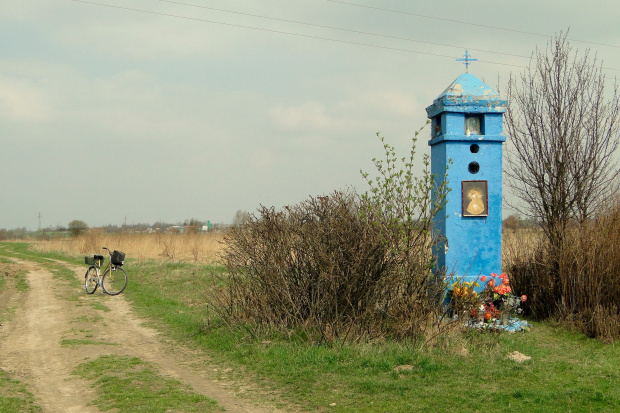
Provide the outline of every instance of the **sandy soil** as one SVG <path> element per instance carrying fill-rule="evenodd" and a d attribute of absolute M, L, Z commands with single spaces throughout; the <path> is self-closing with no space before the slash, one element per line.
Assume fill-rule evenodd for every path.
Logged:
<path fill-rule="evenodd" d="M 157 331 L 148 327 L 133 314 L 129 305 L 122 295 L 113 297 L 103 296 L 99 288 L 92 297 L 81 290 L 66 291 L 69 287 L 54 280 L 51 273 L 33 263 L 23 261 L 18 263 L 28 268 L 27 280 L 30 287 L 26 293 L 5 297 L 3 304 L 16 309 L 11 320 L 0 325 L 0 367 L 18 380 L 27 383 L 37 402 L 47 412 L 98 412 L 97 407 L 88 404 L 95 396 L 91 383 L 70 373 L 78 364 L 95 359 L 103 354 L 111 354 L 137 356 L 156 365 L 161 374 L 168 375 L 188 384 L 197 392 L 214 399 L 228 412 L 272 412 L 279 411 L 272 406 L 258 406 L 236 395 L 245 387 L 217 380 L 218 367 L 210 364 L 208 357 L 202 353 L 185 349 L 160 337 Z M 87 340 L 102 344 L 61 345 L 62 340 Z M 100 299 L 111 311 L 98 310 L 93 307 L 93 301 Z M 77 280 L 83 280 L 84 268 L 74 268 Z"/>

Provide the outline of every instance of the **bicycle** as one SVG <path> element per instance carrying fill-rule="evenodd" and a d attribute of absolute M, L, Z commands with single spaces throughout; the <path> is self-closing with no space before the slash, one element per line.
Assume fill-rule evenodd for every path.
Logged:
<path fill-rule="evenodd" d="M 110 259 L 104 270 L 102 276 L 100 270 L 105 259 L 103 255 L 85 256 L 85 263 L 90 266 L 85 275 L 85 289 L 88 294 L 93 294 L 100 284 L 104 292 L 110 295 L 118 295 L 124 290 L 127 284 L 127 273 L 121 268 L 124 263 L 125 254 L 117 250 L 111 251 L 104 246 L 103 249 L 108 251 Z"/>

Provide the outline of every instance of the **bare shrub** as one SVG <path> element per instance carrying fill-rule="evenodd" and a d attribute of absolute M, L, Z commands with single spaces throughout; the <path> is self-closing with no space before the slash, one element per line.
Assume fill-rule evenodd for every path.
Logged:
<path fill-rule="evenodd" d="M 328 196 L 311 198 L 297 205 L 278 211 L 272 208 L 261 207 L 256 214 L 246 215 L 226 234 L 222 259 L 229 271 L 227 294 L 216 297 L 229 320 L 241 324 L 286 330 L 289 334 L 300 330 L 307 339 L 328 342 L 391 337 L 420 339 L 429 333 L 429 325 L 435 326 L 431 338 L 446 326 L 438 321 L 439 301 L 445 287 L 444 282 L 437 282 L 433 271 L 436 261 L 431 248 L 440 239 L 432 234 L 432 220 L 444 205 L 447 192 L 446 176 L 440 177 L 431 174 L 429 156 L 423 156 L 423 167 L 420 176 L 414 173 L 415 145 L 421 129 L 415 133 L 409 158 L 398 159 L 394 149 L 380 137 L 385 153 L 384 160 L 372 159 L 379 173 L 374 179 L 362 171 L 371 191 L 360 196 L 350 191 L 336 191 Z"/>
<path fill-rule="evenodd" d="M 545 237 L 540 237 L 536 247 L 531 250 L 530 254 L 512 262 L 507 268 L 511 275 L 512 282 L 519 291 L 523 291 L 528 297 L 525 307 L 531 315 L 538 319 L 553 318 L 573 325 L 589 336 L 609 340 L 620 339 L 620 204 L 616 204 L 606 212 L 593 219 L 569 226 L 565 233 L 560 255 Z"/>
<path fill-rule="evenodd" d="M 433 312 L 437 307 L 436 297 L 428 295 L 431 273 L 427 264 L 409 272 L 402 267 L 402 258 L 392 253 L 394 247 L 382 237 L 382 226 L 376 223 L 382 219 L 357 194 L 337 191 L 327 196 L 313 198 L 280 211 L 270 208 L 262 207 L 243 224 L 235 226 L 225 235 L 223 261 L 229 270 L 228 293 L 224 298 L 229 317 L 236 321 L 246 321 L 260 327 L 303 331 L 306 337 L 320 341 L 332 342 L 337 339 L 344 341 L 387 336 L 398 337 L 421 337 Z"/>
<path fill-rule="evenodd" d="M 161 248 L 161 256 L 169 259 L 174 261 L 176 256 L 177 251 L 179 242 L 179 237 L 172 233 L 165 233 L 167 234 L 162 234 L 158 237 Z"/>

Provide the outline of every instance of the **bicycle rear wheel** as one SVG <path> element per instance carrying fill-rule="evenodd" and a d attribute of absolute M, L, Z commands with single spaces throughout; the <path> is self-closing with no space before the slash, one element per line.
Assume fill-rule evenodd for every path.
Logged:
<path fill-rule="evenodd" d="M 93 294 L 96 290 L 98 286 L 98 281 L 97 272 L 95 266 L 90 266 L 92 267 L 89 267 L 85 275 L 85 289 L 88 294 Z"/>
<path fill-rule="evenodd" d="M 125 272 L 122 268 L 117 266 L 117 267 L 108 268 L 103 274 L 101 284 L 104 291 L 105 292 L 110 295 L 116 295 L 121 293 L 125 288 L 127 284 L 127 276 Z"/>

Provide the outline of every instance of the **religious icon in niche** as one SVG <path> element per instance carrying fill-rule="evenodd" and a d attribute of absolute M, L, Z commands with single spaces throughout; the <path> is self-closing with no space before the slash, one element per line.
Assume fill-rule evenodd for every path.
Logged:
<path fill-rule="evenodd" d="M 463 216 L 488 216 L 488 194 L 487 181 L 462 181 L 462 206 Z"/>
<path fill-rule="evenodd" d="M 470 136 L 471 134 L 478 135 L 482 134 L 481 129 L 482 131 L 481 124 L 481 116 L 470 115 L 465 117 L 465 132 L 466 136 Z"/>

